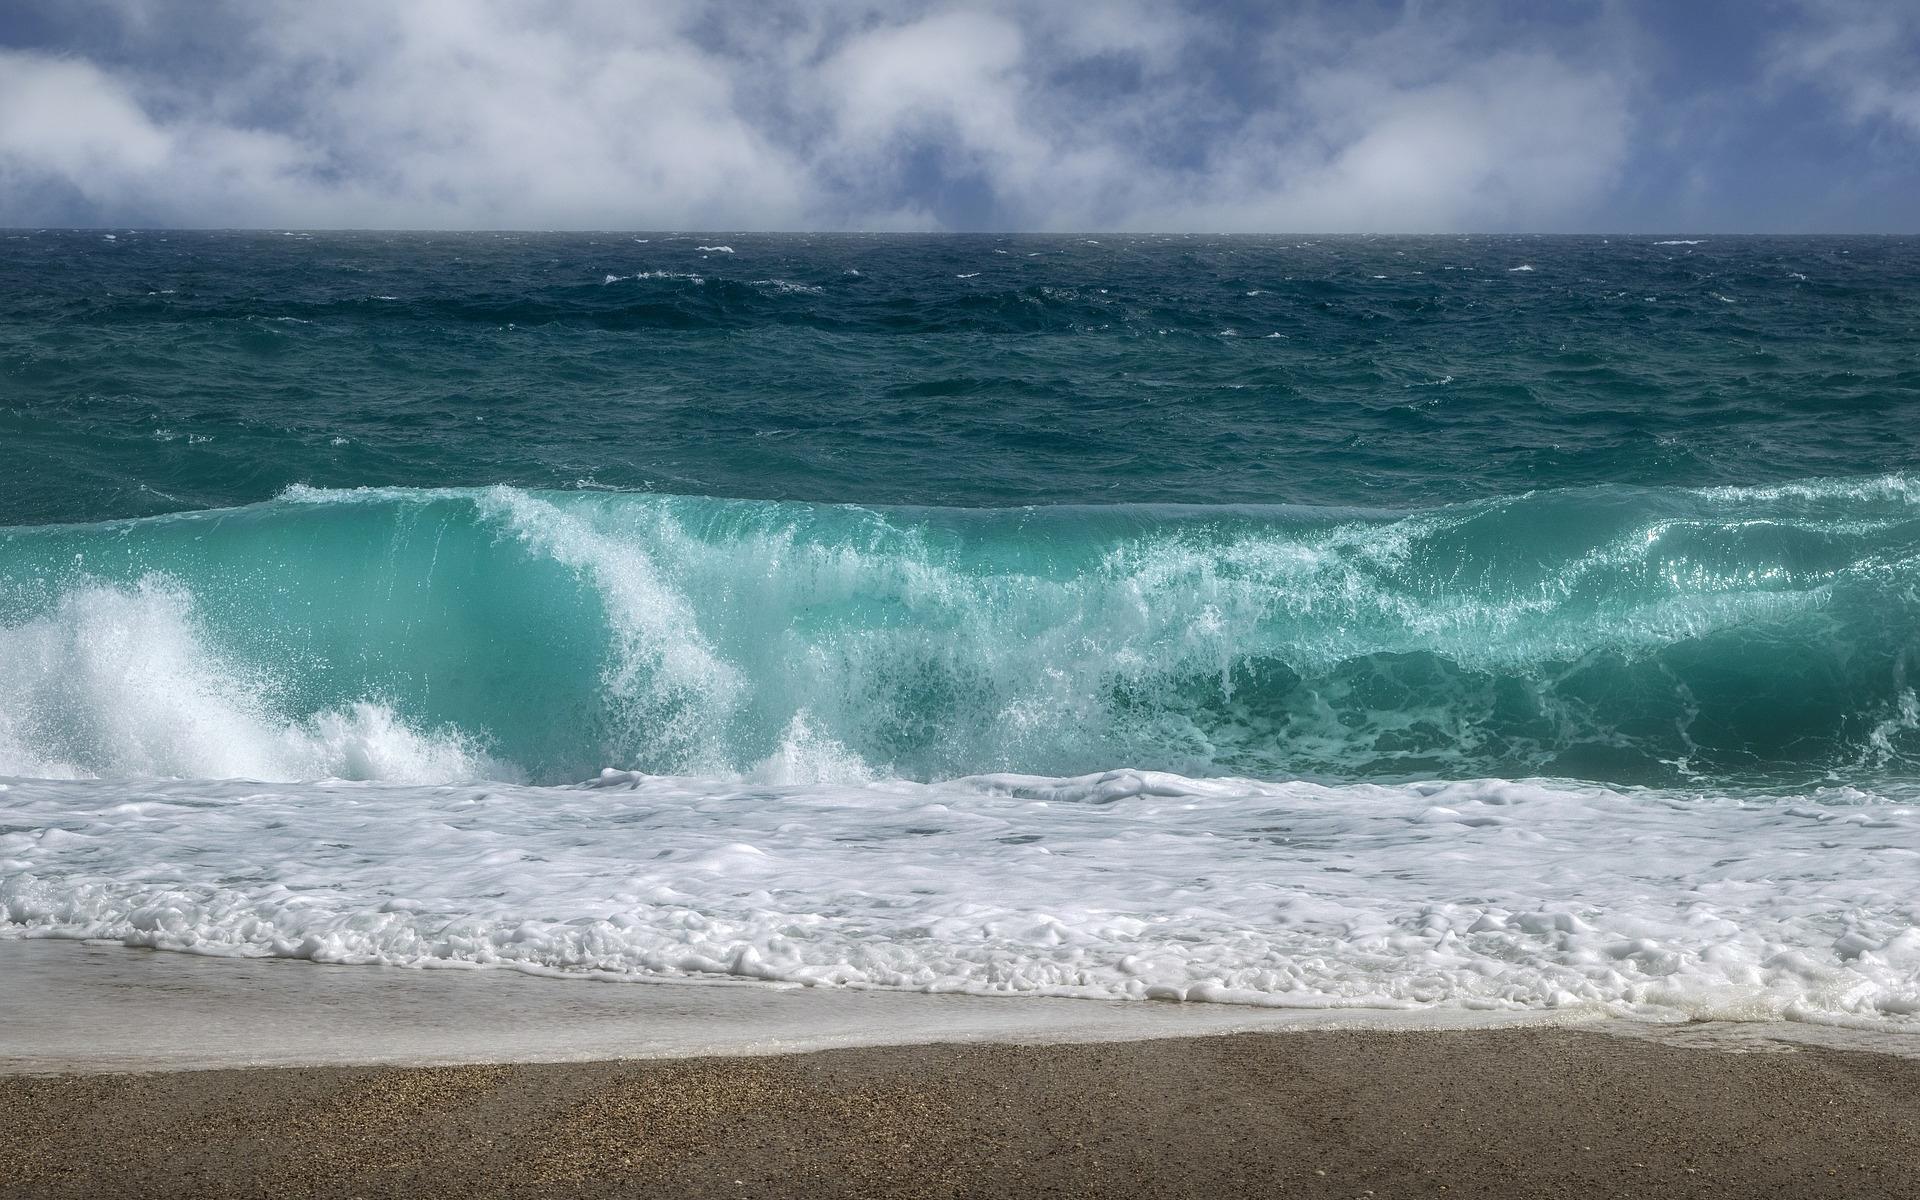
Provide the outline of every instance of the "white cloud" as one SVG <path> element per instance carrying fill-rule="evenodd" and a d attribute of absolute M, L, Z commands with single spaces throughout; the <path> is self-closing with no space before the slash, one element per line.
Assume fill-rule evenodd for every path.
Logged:
<path fill-rule="evenodd" d="M 1580 223 L 1615 179 L 1627 153 L 1633 120 L 1622 73 L 1591 53 L 1579 58 L 1454 12 L 1444 23 L 1416 6 L 1372 29 L 1315 16 L 1268 29 L 1262 49 L 1231 69 L 1217 62 L 1237 34 L 1221 22 L 1160 5 L 1114 3 L 1077 10 L 1036 0 L 888 5 L 860 0 L 709 10 L 690 2 L 411 0 L 408 4 L 273 2 L 205 9 L 209 37 L 225 54 L 200 54 L 133 4 L 105 4 L 116 34 L 91 53 L 0 52 L 0 224 L 60 222 L 63 211 L 114 224 L 489 227 L 875 228 L 958 220 L 1037 229 L 1156 228 L 1251 230 L 1544 228 Z"/>
<path fill-rule="evenodd" d="M 171 193 L 162 211 L 192 211 L 231 186 L 249 190 L 273 186 L 301 168 L 305 151 L 285 136 L 223 126 L 191 118 L 163 122 L 153 118 L 125 82 L 84 61 L 0 51 L 0 185 L 3 195 L 36 183 L 64 185 L 98 208 L 113 211 L 155 186 Z"/>
<path fill-rule="evenodd" d="M 68 184 L 114 223 L 586 227 L 646 223 L 679 225 L 794 224 L 802 218 L 802 171 L 734 110 L 729 64 L 697 51 L 676 28 L 671 10 L 569 6 L 567 22 L 540 22 L 522 5 L 422 0 L 402 5 L 288 3 L 226 13 L 233 39 L 247 41 L 256 61 L 246 69 L 205 80 L 166 77 L 164 63 L 115 71 L 79 60 L 15 52 L 0 60 L 0 171 L 15 181 L 38 177 Z M 269 128 L 256 128 L 250 114 L 276 109 L 292 113 Z"/>
<path fill-rule="evenodd" d="M 1629 121 L 1624 90 L 1607 74 L 1576 70 L 1546 54 L 1502 54 L 1431 81 L 1396 83 L 1351 67 L 1315 74 L 1300 89 L 1309 118 L 1304 135 L 1295 123 L 1254 126 L 1224 152 L 1207 182 L 1221 198 L 1198 195 L 1165 217 L 1174 224 L 1239 230 L 1296 228 L 1314 230 L 1527 228 L 1589 211 L 1611 186 L 1627 153 Z"/>
<path fill-rule="evenodd" d="M 0 50 L 0 143 L 23 168 L 34 168 L 80 180 L 152 168 L 163 162 L 171 151 L 171 138 L 156 126 L 116 82 L 88 63 Z"/>

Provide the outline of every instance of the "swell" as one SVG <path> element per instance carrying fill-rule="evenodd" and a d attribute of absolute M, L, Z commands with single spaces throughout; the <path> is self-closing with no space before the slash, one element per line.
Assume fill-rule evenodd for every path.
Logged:
<path fill-rule="evenodd" d="M 1106 506 L 987 510 L 852 507 L 624 493 L 443 490 L 292 491 L 266 504 L 134 521 L 0 530 L 0 774 L 577 780 L 608 766 L 668 774 L 743 773 L 781 780 L 892 775 L 930 780 L 1005 769 L 1066 776 L 1123 764 L 1196 776 L 1384 778 L 1546 775 L 1632 783 L 1902 775 L 1920 746 L 1920 713 L 1908 674 L 1920 645 L 1920 480 L 1893 475 L 1758 488 L 1604 488 L 1543 492 L 1409 513 L 1298 507 Z"/>

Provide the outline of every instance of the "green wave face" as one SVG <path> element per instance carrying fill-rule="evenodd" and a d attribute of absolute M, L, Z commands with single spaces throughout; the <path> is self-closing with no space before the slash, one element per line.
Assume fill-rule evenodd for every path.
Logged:
<path fill-rule="evenodd" d="M 777 778 L 891 775 L 928 779 L 1004 769 L 1064 776 L 1123 764 L 1195 775 L 1378 777 L 1557 775 L 1630 783 L 1902 774 L 1920 743 L 1908 670 L 1920 646 L 1920 481 L 1890 476 L 1755 489 L 1596 489 L 1543 493 L 1405 514 L 1326 509 L 1129 506 L 1000 510 L 880 509 L 615 493 L 489 490 L 293 492 L 265 505 L 116 523 L 0 530 L 0 773 L 577 779 L 609 766 L 659 773 L 756 772 Z"/>

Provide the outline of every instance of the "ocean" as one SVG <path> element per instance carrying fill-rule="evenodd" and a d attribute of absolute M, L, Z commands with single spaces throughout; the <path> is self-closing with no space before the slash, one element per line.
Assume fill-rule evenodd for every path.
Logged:
<path fill-rule="evenodd" d="M 1912 1031 L 1920 1014 L 1920 242 L 1888 238 L 1477 237 L 1375 238 L 188 233 L 13 230 L 0 235 L 0 938 L 88 938 L 204 954 L 550 973 L 1375 1010 L 1783 1019 Z"/>

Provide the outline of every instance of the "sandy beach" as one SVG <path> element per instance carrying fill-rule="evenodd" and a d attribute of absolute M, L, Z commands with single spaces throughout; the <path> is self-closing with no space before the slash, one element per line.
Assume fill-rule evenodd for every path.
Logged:
<path fill-rule="evenodd" d="M 1852 1034 L 1790 1023 L 1392 1028 L 1389 1014 L 1293 1015 L 1212 1005 L 1109 1004 L 687 985 L 600 985 L 491 972 L 331 968 L 290 961 L 227 961 L 59 941 L 0 944 L 0 1197 L 750 1196 L 1912 1196 L 1920 1193 L 1920 1056 L 1913 1036 Z"/>
<path fill-rule="evenodd" d="M 1909 1197 L 1920 1193 L 1920 1061 L 1819 1047 L 1733 1054 L 1561 1029 L 1438 1032 L 1318 1031 L 1106 1044 L 873 1047 L 774 1057 L 420 1068 L 307 1068 L 0 1079 L 0 1193 L 12 1197 L 201 1196 L 1209 1196 L 1758 1196 Z"/>

